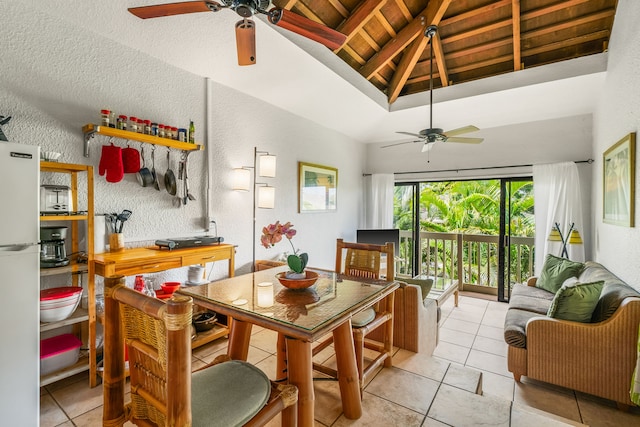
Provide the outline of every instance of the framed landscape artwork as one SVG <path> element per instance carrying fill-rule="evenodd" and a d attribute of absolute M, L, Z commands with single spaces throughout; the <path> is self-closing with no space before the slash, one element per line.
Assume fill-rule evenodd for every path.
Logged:
<path fill-rule="evenodd" d="M 636 134 L 631 132 L 603 153 L 603 222 L 628 227 L 634 227 L 635 203 L 635 146 Z"/>
<path fill-rule="evenodd" d="M 338 170 L 335 168 L 310 163 L 298 162 L 298 174 L 299 196 L 298 210 L 300 213 L 321 212 L 335 212 L 337 209 L 337 192 Z"/>

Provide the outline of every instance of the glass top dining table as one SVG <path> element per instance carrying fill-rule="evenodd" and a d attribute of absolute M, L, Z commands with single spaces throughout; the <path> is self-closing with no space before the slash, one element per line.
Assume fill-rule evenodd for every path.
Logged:
<path fill-rule="evenodd" d="M 395 289 L 393 282 L 380 280 L 346 277 L 327 270 L 313 269 L 319 276 L 315 284 L 309 288 L 300 290 L 288 289 L 279 283 L 276 274 L 288 269 L 284 266 L 233 277 L 205 284 L 181 288 L 179 292 L 191 296 L 197 305 L 205 301 L 207 306 L 218 313 L 231 316 L 236 320 L 244 320 L 261 326 L 279 324 L 278 329 L 296 338 L 312 341 L 333 330 L 337 323 L 371 305 L 370 301 L 379 299 Z"/>
<path fill-rule="evenodd" d="M 344 415 L 349 419 L 359 419 L 362 413 L 361 399 L 351 325 L 352 316 L 386 298 L 393 298 L 393 293 L 398 287 L 398 283 L 379 280 L 346 277 L 327 270 L 311 269 L 320 275 L 314 286 L 303 290 L 288 289 L 279 283 L 276 274 L 288 269 L 284 266 L 237 276 L 205 284 L 181 288 L 178 292 L 192 297 L 195 304 L 231 317 L 228 354 L 232 359 L 247 360 L 252 324 L 278 332 L 276 380 L 285 380 L 298 387 L 298 426 L 314 426 L 314 406 L 312 342 L 329 333 L 333 334 L 339 385 Z M 283 426 L 291 422 L 283 415 Z"/>

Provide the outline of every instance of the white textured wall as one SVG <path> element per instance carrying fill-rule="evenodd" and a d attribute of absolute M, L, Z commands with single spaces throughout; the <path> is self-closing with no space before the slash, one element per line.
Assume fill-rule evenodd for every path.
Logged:
<path fill-rule="evenodd" d="M 362 146 L 341 135 L 221 85 L 213 84 L 207 108 L 207 80 L 105 38 L 72 26 L 61 19 L 40 13 L 17 2 L 3 2 L 3 21 L 12 25 L 0 25 L 0 37 L 3 41 L 0 66 L 0 114 L 13 116 L 11 122 L 3 128 L 12 142 L 40 145 L 43 150 L 60 151 L 64 162 L 92 164 L 95 168 L 95 209 L 97 213 L 114 212 L 130 209 L 134 212 L 124 230 L 127 245 L 141 245 L 159 238 L 188 236 L 202 234 L 209 211 L 218 224 L 218 233 L 229 243 L 238 245 L 237 266 L 242 271 L 249 271 L 252 222 L 250 195 L 230 191 L 230 168 L 251 164 L 254 145 L 278 155 L 278 177 L 271 181 L 277 189 L 276 210 L 258 212 L 258 225 L 263 226 L 278 219 L 293 222 L 300 233 L 294 240 L 296 247 L 309 252 L 313 266 L 332 267 L 336 237 L 354 238 L 360 206 L 359 198 L 364 150 Z M 196 139 L 207 144 L 206 152 L 190 154 L 190 189 L 198 200 L 180 208 L 174 207 L 168 193 L 140 187 L 133 174 L 116 184 L 107 183 L 98 173 L 100 146 L 108 142 L 107 137 L 97 136 L 91 141 L 91 157 L 83 157 L 82 126 L 87 123 L 98 123 L 100 108 L 111 108 L 122 114 L 151 118 L 164 123 L 187 124 L 191 118 L 196 122 Z M 339 169 L 339 208 L 336 214 L 297 215 L 297 160 L 326 164 Z M 156 153 L 156 166 L 162 173 L 166 168 L 166 150 L 160 147 Z M 268 252 L 258 249 L 258 257 L 275 257 L 289 248 L 281 244 Z M 223 276 L 227 268 L 219 262 L 211 278 Z M 208 155 L 210 160 L 210 179 L 205 170 Z M 206 206 L 208 185 L 211 206 Z M 113 141 L 120 147 L 127 146 L 123 141 Z M 177 153 L 173 153 L 174 168 L 177 161 Z"/>
<path fill-rule="evenodd" d="M 608 148 L 630 132 L 637 132 L 640 119 L 640 36 L 637 25 L 640 18 L 640 3 L 629 1 L 619 1 L 609 48 L 609 63 L 603 96 L 594 118 L 594 155 L 597 162 L 594 169 L 593 188 L 593 201 L 595 240 L 594 245 L 595 259 L 600 262 L 630 284 L 640 289 L 640 264 L 637 259 L 640 254 L 640 225 L 638 211 L 640 204 L 638 195 L 639 163 L 636 156 L 635 228 L 629 228 L 602 223 L 602 155 Z"/>

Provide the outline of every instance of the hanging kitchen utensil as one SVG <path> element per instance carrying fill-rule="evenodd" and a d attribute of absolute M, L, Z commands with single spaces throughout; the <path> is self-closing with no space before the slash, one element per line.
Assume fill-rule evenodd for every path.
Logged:
<path fill-rule="evenodd" d="M 122 213 L 118 214 L 117 218 L 120 222 L 120 225 L 117 232 L 122 233 L 124 221 L 125 222 L 128 220 L 132 213 L 132 211 L 124 209 Z"/>
<path fill-rule="evenodd" d="M 188 178 L 188 158 L 189 152 L 185 153 L 184 165 L 184 169 L 185 189 L 186 196 L 190 201 L 194 201 L 197 199 L 190 193 L 189 189 Z"/>
<path fill-rule="evenodd" d="M 142 167 L 141 167 L 136 175 L 137 180 L 142 187 L 150 186 L 153 182 L 153 177 L 151 172 L 146 166 L 146 161 L 144 153 L 144 145 L 142 145 L 141 150 L 142 163 Z"/>
<path fill-rule="evenodd" d="M 174 172 L 171 170 L 170 159 L 170 149 L 168 149 L 167 154 L 167 170 L 164 176 L 165 187 L 170 195 L 175 196 L 177 192 L 176 180 Z"/>
<path fill-rule="evenodd" d="M 138 150 L 127 145 L 127 147 L 122 150 L 122 155 L 123 167 L 124 173 L 137 173 L 141 169 L 140 160 L 140 153 Z"/>
<path fill-rule="evenodd" d="M 153 184 L 154 188 L 158 191 L 160 191 L 160 188 L 155 167 L 155 145 L 153 145 L 152 148 L 152 152 L 151 156 L 152 162 L 152 167 L 151 172 L 153 179 Z"/>

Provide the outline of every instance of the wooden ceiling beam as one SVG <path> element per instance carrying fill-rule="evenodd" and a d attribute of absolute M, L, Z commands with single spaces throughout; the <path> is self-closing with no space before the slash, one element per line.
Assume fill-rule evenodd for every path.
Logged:
<path fill-rule="evenodd" d="M 422 54 L 428 42 L 427 37 L 416 37 L 406 50 L 405 50 L 399 63 L 393 75 L 389 85 L 387 95 L 389 104 L 395 102 L 400 94 L 401 91 Z"/>
<path fill-rule="evenodd" d="M 442 40 L 445 45 L 446 44 L 472 37 L 491 31 L 499 29 L 504 27 L 508 27 L 512 26 L 512 19 L 507 18 L 500 21 L 495 22 L 491 24 L 482 26 L 474 29 L 449 36 Z"/>
<path fill-rule="evenodd" d="M 610 35 L 610 30 L 603 30 L 592 33 L 586 35 L 560 41 L 561 42 L 552 43 L 542 46 L 523 50 L 523 56 L 530 56 L 555 50 L 579 44 L 604 38 L 608 38 Z"/>
<path fill-rule="evenodd" d="M 413 18 L 410 11 L 407 7 L 404 1 L 405 0 L 395 0 L 396 5 L 407 21 L 408 22 L 412 20 Z"/>
<path fill-rule="evenodd" d="M 552 5 L 527 12 L 522 14 L 522 21 L 527 20 L 535 18 L 562 10 L 577 6 L 584 3 L 587 3 L 592 0 L 567 0 Z"/>
<path fill-rule="evenodd" d="M 592 22 L 597 21 L 611 17 L 615 15 L 615 10 L 611 9 L 607 9 L 602 11 L 556 24 L 535 30 L 529 31 L 521 36 L 525 39 L 534 38 L 543 35 L 556 32 L 568 28 L 573 28 L 579 25 L 586 24 Z"/>
<path fill-rule="evenodd" d="M 339 0 L 328 0 L 330 4 L 334 7 L 343 18 L 347 18 L 350 14 L 349 12 Z"/>
<path fill-rule="evenodd" d="M 289 0 L 281 6 L 284 9 L 290 10 L 295 6 L 298 1 L 299 0 Z"/>
<path fill-rule="evenodd" d="M 464 21 L 477 16 L 484 15 L 488 15 L 495 10 L 504 7 L 509 6 L 513 0 L 502 0 L 500 1 L 495 1 L 488 5 L 470 10 L 470 11 L 453 16 L 442 20 L 440 25 L 444 26 L 452 24 L 457 22 Z"/>
<path fill-rule="evenodd" d="M 484 51 L 493 49 L 497 49 L 507 45 L 512 45 L 513 37 L 506 37 L 501 39 L 485 43 L 478 44 L 474 46 L 461 49 L 456 51 L 448 52 L 446 56 L 448 60 L 456 59 L 462 57 L 474 54 L 482 53 Z"/>
<path fill-rule="evenodd" d="M 425 10 L 405 28 L 409 27 L 419 18 L 421 26 L 417 28 L 419 33 L 414 36 L 411 47 L 404 53 L 392 78 L 387 91 L 388 101 L 391 105 L 396 100 L 410 75 L 421 56 L 428 41 L 424 34 L 424 28 L 421 24 L 425 23 L 425 27 L 429 25 L 438 25 L 452 0 L 431 0 Z M 401 31 L 395 39 L 385 45 L 379 53 L 380 55 L 388 45 L 399 38 L 403 31 Z M 444 65 L 444 57 L 441 50 L 440 52 L 442 64 Z M 392 61 L 393 56 L 387 60 Z M 368 64 L 363 67 L 367 67 Z"/>
<path fill-rule="evenodd" d="M 379 10 L 375 15 L 379 23 L 392 38 L 396 37 L 397 35 L 395 29 L 391 26 L 389 22 Z"/>
<path fill-rule="evenodd" d="M 520 13 L 520 0 L 512 0 L 512 16 L 513 38 L 513 67 L 514 71 L 522 70 L 521 53 L 521 36 Z"/>
<path fill-rule="evenodd" d="M 433 49 L 434 59 L 436 60 L 437 68 L 441 77 L 441 85 L 444 87 L 449 85 L 449 78 L 444 53 L 442 46 L 441 40 L 438 34 L 432 39 L 433 44 L 434 42 Z"/>
<path fill-rule="evenodd" d="M 343 23 L 337 27 L 337 31 L 339 31 L 347 36 L 347 38 L 344 44 L 348 43 L 350 39 L 363 29 L 363 28 L 379 11 L 386 3 L 387 0 L 363 0 Z"/>

